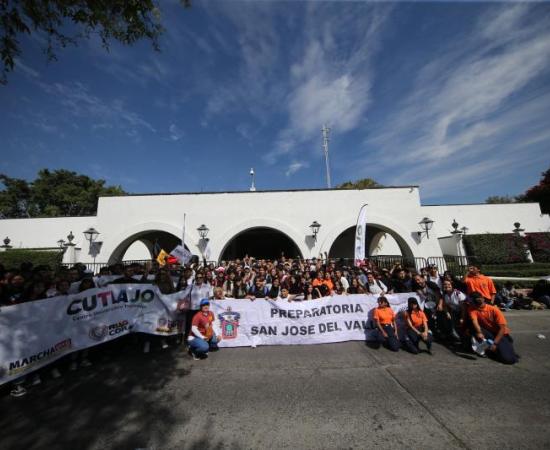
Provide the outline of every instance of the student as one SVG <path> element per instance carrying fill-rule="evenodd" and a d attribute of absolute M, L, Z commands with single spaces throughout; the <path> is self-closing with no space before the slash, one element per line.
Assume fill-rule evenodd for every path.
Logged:
<path fill-rule="evenodd" d="M 408 308 L 405 314 L 407 329 L 405 340 L 405 346 L 408 351 L 414 354 L 418 354 L 420 350 L 419 345 L 420 341 L 424 342 L 427 348 L 427 352 L 431 355 L 432 335 L 428 327 L 428 323 L 426 315 L 420 308 L 417 299 L 411 296 L 408 300 Z"/>
<path fill-rule="evenodd" d="M 470 295 L 474 292 L 477 292 L 487 299 L 488 299 L 491 304 L 494 304 L 495 297 L 497 292 L 493 282 L 491 278 L 481 274 L 479 267 L 472 265 L 468 267 L 468 274 L 464 278 L 464 282 L 466 286 L 467 290 L 467 294 Z"/>
<path fill-rule="evenodd" d="M 397 329 L 395 321 L 395 315 L 389 304 L 387 298 L 381 295 L 378 299 L 378 307 L 374 309 L 373 318 L 377 328 L 378 336 L 378 342 L 382 343 L 392 351 L 396 352 L 399 350 L 400 346 Z"/>
<path fill-rule="evenodd" d="M 221 340 L 221 336 L 216 336 L 212 325 L 215 319 L 214 315 L 209 309 L 210 304 L 208 299 L 202 299 L 200 302 L 200 310 L 193 316 L 191 330 L 188 339 L 191 354 L 195 360 L 203 359 L 207 358 L 209 351 L 214 351 L 218 350 L 217 343 Z"/>
<path fill-rule="evenodd" d="M 387 293 L 388 289 L 384 283 L 379 280 L 374 278 L 374 274 L 370 271 L 367 275 L 367 282 L 365 286 L 366 291 L 371 294 L 376 295 L 382 295 Z"/>
<path fill-rule="evenodd" d="M 493 342 L 487 351 L 491 353 L 496 359 L 505 364 L 513 364 L 518 362 L 518 358 L 514 351 L 513 340 L 509 334 L 509 330 L 507 326 L 507 322 L 503 314 L 498 307 L 488 304 L 480 292 L 473 292 L 470 297 L 473 304 L 469 311 L 469 315 L 472 323 L 473 333 L 476 339 L 480 342 L 487 339 Z"/>

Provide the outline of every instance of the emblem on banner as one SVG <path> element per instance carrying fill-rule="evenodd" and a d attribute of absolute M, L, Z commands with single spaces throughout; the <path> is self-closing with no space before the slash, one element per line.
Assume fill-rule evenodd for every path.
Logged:
<path fill-rule="evenodd" d="M 108 327 L 105 325 L 101 325 L 90 329 L 89 333 L 89 337 L 94 340 L 100 341 L 104 339 L 107 336 L 108 332 Z"/>
<path fill-rule="evenodd" d="M 221 323 L 221 327 L 222 335 L 223 339 L 233 339 L 237 338 L 240 317 L 240 313 L 232 311 L 231 307 L 228 307 L 225 311 L 219 314 L 218 317 Z"/>

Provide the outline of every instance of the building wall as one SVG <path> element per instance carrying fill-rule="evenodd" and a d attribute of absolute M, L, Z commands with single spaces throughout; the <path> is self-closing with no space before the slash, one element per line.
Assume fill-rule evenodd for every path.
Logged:
<path fill-rule="evenodd" d="M 550 231 L 550 218 L 541 215 L 538 204 L 421 206 L 417 187 L 401 187 L 362 190 L 326 190 L 148 195 L 99 198 L 97 217 L 83 217 L 0 220 L 0 240 L 9 235 L 14 247 L 52 247 L 61 238 L 65 239 L 70 230 L 75 236 L 75 244 L 83 250 L 77 253 L 80 261 L 89 262 L 88 245 L 82 232 L 89 227 L 94 227 L 101 233 L 98 240 L 104 243 L 96 261 L 107 262 L 119 250 L 123 249 L 146 232 L 158 230 L 180 238 L 182 233 L 183 218 L 186 213 L 186 244 L 193 253 L 200 254 L 199 239 L 196 229 L 204 223 L 210 230 L 211 259 L 217 260 L 224 248 L 234 236 L 245 230 L 256 227 L 269 227 L 283 232 L 293 240 L 306 258 L 329 252 L 331 245 L 346 228 L 355 226 L 359 210 L 364 203 L 368 204 L 367 223 L 391 234 L 392 239 L 387 239 L 389 252 L 396 253 L 396 239 L 416 257 L 442 256 L 442 251 L 437 237 L 449 236 L 453 219 L 468 227 L 471 233 L 492 232 L 496 233 L 511 232 L 515 220 L 527 231 Z M 419 222 L 426 215 L 435 221 L 429 237 L 418 237 Z M 127 257 L 149 257 L 144 244 L 134 244 Z M 312 238 L 309 226 L 316 219 L 321 225 L 316 243 Z M 377 253 L 387 254 L 383 246 Z M 150 235 L 145 245 L 151 247 Z"/>

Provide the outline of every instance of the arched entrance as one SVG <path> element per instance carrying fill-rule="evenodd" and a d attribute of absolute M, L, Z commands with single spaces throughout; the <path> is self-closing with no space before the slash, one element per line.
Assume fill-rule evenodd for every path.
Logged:
<path fill-rule="evenodd" d="M 366 224 L 366 238 L 365 253 L 364 257 L 379 255 L 389 255 L 402 256 L 412 258 L 413 254 L 410 248 L 398 234 L 382 226 Z M 352 226 L 343 231 L 334 241 L 330 247 L 329 258 L 354 258 L 354 247 L 356 226 Z"/>
<path fill-rule="evenodd" d="M 131 235 L 119 244 L 112 253 L 108 261 L 110 265 L 126 259 L 125 254 L 130 250 L 131 251 L 135 249 L 134 243 L 138 242 L 142 244 L 142 249 L 144 245 L 148 252 L 142 259 L 150 259 L 154 257 L 155 253 L 155 243 L 157 243 L 159 248 L 169 252 L 175 248 L 176 246 L 181 244 L 181 239 L 174 235 L 168 232 L 160 230 L 147 230 Z"/>
<path fill-rule="evenodd" d="M 242 258 L 247 255 L 257 258 L 266 259 L 274 259 L 279 258 L 282 254 L 286 257 L 303 257 L 298 247 L 292 239 L 280 231 L 273 228 L 265 227 L 254 227 L 243 231 L 234 236 L 226 245 L 221 253 L 220 260 L 232 260 L 238 258 Z"/>

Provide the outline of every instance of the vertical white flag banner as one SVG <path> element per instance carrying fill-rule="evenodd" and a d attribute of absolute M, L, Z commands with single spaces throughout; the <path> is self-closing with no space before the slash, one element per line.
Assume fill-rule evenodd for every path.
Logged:
<path fill-rule="evenodd" d="M 354 258 L 356 267 L 364 260 L 366 252 L 365 253 L 366 237 L 366 210 L 367 204 L 364 204 L 360 210 L 356 227 Z"/>
<path fill-rule="evenodd" d="M 186 217 L 186 213 L 184 213 L 183 225 L 182 234 L 182 247 L 186 248 L 185 247 L 185 227 Z"/>

